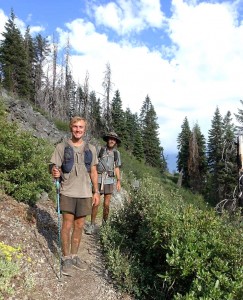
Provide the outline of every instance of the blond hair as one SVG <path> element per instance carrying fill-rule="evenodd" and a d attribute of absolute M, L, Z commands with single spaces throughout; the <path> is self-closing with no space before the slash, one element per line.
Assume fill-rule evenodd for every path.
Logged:
<path fill-rule="evenodd" d="M 69 124 L 70 130 L 72 129 L 73 124 L 74 124 L 80 121 L 84 121 L 85 123 L 85 129 L 87 129 L 88 123 L 87 125 L 87 120 L 83 117 L 77 116 L 73 116 L 75 117 L 72 117 Z"/>

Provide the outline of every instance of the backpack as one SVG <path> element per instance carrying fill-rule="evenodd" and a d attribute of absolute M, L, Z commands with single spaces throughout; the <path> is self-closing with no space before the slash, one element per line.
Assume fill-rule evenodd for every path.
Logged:
<path fill-rule="evenodd" d="M 69 145 L 66 141 L 66 144 L 64 150 L 64 159 L 61 168 L 63 173 L 70 173 L 73 167 L 74 163 L 74 151 L 71 145 Z M 84 150 L 84 163 L 86 167 L 87 172 L 90 173 L 91 171 L 92 153 L 89 147 L 88 143 L 85 143 Z"/>
<path fill-rule="evenodd" d="M 100 150 L 98 156 L 99 163 L 97 169 L 98 167 L 98 173 L 103 173 L 104 171 L 108 172 L 108 175 L 112 177 L 114 176 L 114 172 L 110 172 L 112 171 L 108 170 L 108 166 L 104 163 L 102 161 L 102 157 L 103 157 L 106 150 L 106 148 L 104 145 Z M 114 161 L 114 163 L 115 165 L 118 160 L 118 151 L 115 149 L 113 149 Z"/>
<path fill-rule="evenodd" d="M 103 148 L 102 146 L 99 152 L 98 157 L 99 159 L 102 158 L 106 149 L 107 148 L 103 146 Z M 113 149 L 114 158 L 114 162 L 117 162 L 118 160 L 118 153 L 116 149 Z"/>

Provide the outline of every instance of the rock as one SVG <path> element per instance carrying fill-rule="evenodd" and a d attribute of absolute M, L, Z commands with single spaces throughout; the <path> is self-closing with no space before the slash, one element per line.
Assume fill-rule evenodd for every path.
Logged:
<path fill-rule="evenodd" d="M 67 133 L 59 131 L 56 127 L 54 123 L 50 121 L 38 112 L 33 110 L 33 108 L 29 102 L 18 99 L 15 99 L 7 95 L 5 91 L 1 91 L 3 101 L 6 107 L 8 114 L 8 119 L 11 123 L 16 121 L 22 131 L 29 131 L 33 133 L 33 136 L 46 139 L 55 144 L 61 141 L 65 137 L 67 136 Z"/>

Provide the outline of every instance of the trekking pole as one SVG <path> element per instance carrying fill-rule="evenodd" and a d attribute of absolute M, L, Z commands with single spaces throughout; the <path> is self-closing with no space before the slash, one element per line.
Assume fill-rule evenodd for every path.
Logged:
<path fill-rule="evenodd" d="M 59 178 L 55 178 L 55 182 L 57 197 L 57 203 L 58 221 L 58 235 L 59 253 L 59 282 L 61 279 L 62 274 L 61 267 L 61 261 L 62 257 L 61 250 L 61 228 L 60 211 L 60 192 L 59 194 L 60 187 Z"/>

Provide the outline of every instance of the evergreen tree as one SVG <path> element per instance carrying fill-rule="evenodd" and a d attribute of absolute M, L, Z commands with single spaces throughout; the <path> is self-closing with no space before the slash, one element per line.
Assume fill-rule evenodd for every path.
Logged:
<path fill-rule="evenodd" d="M 125 122 L 126 134 L 124 138 L 123 136 L 123 145 L 128 152 L 131 153 L 133 152 L 135 140 L 135 132 L 137 124 L 136 125 L 135 114 L 134 116 L 129 108 L 127 108 L 125 112 Z"/>
<path fill-rule="evenodd" d="M 237 130 L 238 128 L 242 133 L 243 131 L 243 109 L 238 109 L 238 114 L 234 114 L 236 118 L 236 119 L 240 124 L 241 125 L 237 126 Z M 240 102 L 243 106 L 243 100 L 240 100 Z"/>
<path fill-rule="evenodd" d="M 189 142 L 189 154 L 188 167 L 189 181 L 189 185 L 192 190 L 196 192 L 200 192 L 201 193 L 204 189 L 206 181 L 205 182 L 206 176 L 207 167 L 206 154 L 206 144 L 205 139 L 201 132 L 200 128 L 198 124 L 195 124 L 192 130 L 192 131 Z"/>
<path fill-rule="evenodd" d="M 163 149 L 160 145 L 158 134 L 158 129 L 159 127 L 157 121 L 157 117 L 154 108 L 148 95 L 147 95 L 144 101 L 141 109 L 140 118 L 142 134 L 145 162 L 150 166 L 159 168 L 163 172 L 166 168 L 166 164 L 165 160 L 163 156 Z"/>
<path fill-rule="evenodd" d="M 177 159 L 177 168 L 180 173 L 182 173 L 182 185 L 186 187 L 190 187 L 190 179 L 188 167 L 189 157 L 190 153 L 189 148 L 190 139 L 191 135 L 191 131 L 189 126 L 189 122 L 186 116 L 181 127 L 181 131 L 177 139 L 178 154 Z"/>
<path fill-rule="evenodd" d="M 208 189 L 209 187 L 208 194 L 209 202 L 214 205 L 218 203 L 219 201 L 223 199 L 223 192 L 224 188 L 222 183 L 222 179 L 224 171 L 224 163 L 222 157 L 224 149 L 224 142 L 223 144 L 224 139 L 223 120 L 218 107 L 217 107 L 214 115 L 212 120 L 211 127 L 208 134 L 208 143 L 207 150 L 209 174 L 208 181 Z"/>
<path fill-rule="evenodd" d="M 77 90 L 76 97 L 76 101 L 73 108 L 74 112 L 74 114 L 81 115 L 83 115 L 84 111 L 84 94 L 83 89 L 81 85 L 78 85 Z"/>
<path fill-rule="evenodd" d="M 133 132 L 134 138 L 133 149 L 132 153 L 136 158 L 137 160 L 142 161 L 144 158 L 144 152 L 143 145 L 142 134 L 139 125 L 139 119 L 137 114 L 134 114 L 134 123 Z"/>
<path fill-rule="evenodd" d="M 28 74 L 30 85 L 30 101 L 31 99 L 34 103 L 35 93 L 35 87 L 34 76 L 35 72 L 34 71 L 35 55 L 34 42 L 32 37 L 30 34 L 30 30 L 29 26 L 28 26 L 25 33 L 24 40 L 24 44 L 27 58 L 28 70 Z"/>
<path fill-rule="evenodd" d="M 90 104 L 91 108 L 90 115 L 90 131 L 92 135 L 98 138 L 99 137 L 105 134 L 104 129 L 104 128 L 101 117 L 101 112 L 100 99 L 96 99 L 96 95 L 94 91 L 93 90 L 90 94 Z"/>
<path fill-rule="evenodd" d="M 12 9 L 10 17 L 5 25 L 5 32 L 2 33 L 4 39 L 1 41 L 0 48 L 0 71 L 3 85 L 6 89 L 10 91 L 26 98 L 29 98 L 30 90 L 29 68 L 28 67 L 27 52 L 25 51 L 24 40 L 19 30 L 15 24 L 15 15 Z"/>
<path fill-rule="evenodd" d="M 223 191 L 222 195 L 223 199 L 232 199 L 233 197 L 235 187 L 237 186 L 238 180 L 237 151 L 235 143 L 235 134 L 236 130 L 235 126 L 232 121 L 231 113 L 232 112 L 228 111 L 223 119 L 223 148 L 222 159 L 224 163 L 224 173 L 222 174 L 221 183 L 223 186 Z"/>
<path fill-rule="evenodd" d="M 126 144 L 127 136 L 127 132 L 125 124 L 125 117 L 124 112 L 122 109 L 122 100 L 121 100 L 119 91 L 118 89 L 115 93 L 115 95 L 112 100 L 111 107 L 111 117 L 112 121 L 111 125 L 111 129 L 115 131 L 121 139 L 123 142 L 124 147 Z"/>
<path fill-rule="evenodd" d="M 45 62 L 50 53 L 50 47 L 49 43 L 47 39 L 38 34 L 33 40 L 34 48 L 34 58 L 33 73 L 34 73 L 33 77 L 35 93 L 35 105 L 37 105 L 43 108 L 47 111 L 48 109 L 45 105 L 45 95 L 43 95 L 42 88 L 44 87 L 45 81 L 45 77 L 44 72 Z"/>
<path fill-rule="evenodd" d="M 144 160 L 144 155 L 143 144 L 142 135 L 140 127 L 139 119 L 137 113 L 133 114 L 129 108 L 127 108 L 125 112 L 125 118 L 126 136 L 124 140 L 123 141 L 123 145 L 128 152 L 132 154 L 140 161 Z"/>

